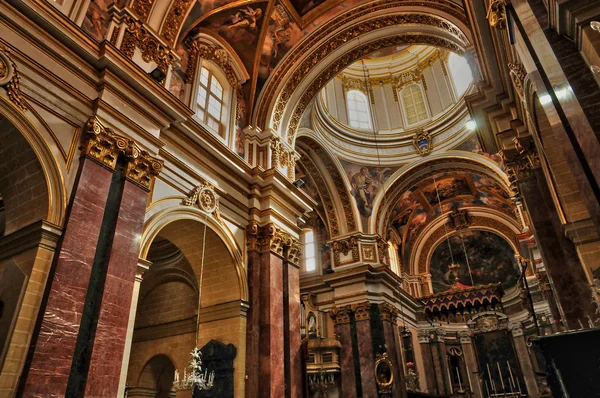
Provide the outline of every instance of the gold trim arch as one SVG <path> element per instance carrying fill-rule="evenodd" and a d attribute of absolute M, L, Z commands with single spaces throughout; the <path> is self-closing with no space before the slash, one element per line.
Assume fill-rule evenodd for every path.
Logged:
<path fill-rule="evenodd" d="M 244 301 L 248 301 L 248 285 L 245 267 L 244 268 L 243 257 L 231 231 L 222 225 L 211 215 L 192 207 L 180 205 L 180 206 L 164 209 L 152 215 L 144 224 L 144 230 L 141 239 L 140 259 L 146 259 L 148 252 L 153 241 L 160 231 L 169 224 L 176 221 L 189 220 L 205 224 L 222 240 L 232 257 L 236 270 L 240 287 L 240 299 Z"/>
<path fill-rule="evenodd" d="M 17 108 L 3 96 L 0 96 L 0 115 L 4 116 L 19 132 L 25 139 L 35 154 L 42 167 L 47 186 L 48 200 L 48 211 L 45 220 L 54 224 L 62 227 L 65 220 L 68 199 L 64 176 L 64 168 L 61 168 L 60 164 L 52 149 L 47 143 L 54 142 L 52 138 L 46 136 L 36 127 L 34 122 L 27 115 L 27 111 L 24 112 Z"/>

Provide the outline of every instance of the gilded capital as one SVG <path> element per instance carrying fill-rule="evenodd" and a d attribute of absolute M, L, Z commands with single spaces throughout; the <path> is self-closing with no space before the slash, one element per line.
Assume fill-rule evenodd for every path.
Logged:
<path fill-rule="evenodd" d="M 25 110 L 26 108 L 20 89 L 20 73 L 17 66 L 11 57 L 10 51 L 5 45 L 0 42 L 0 87 L 4 88 L 11 102 L 17 106 L 20 110 Z"/>
<path fill-rule="evenodd" d="M 350 315 L 352 311 L 352 307 L 348 305 L 346 306 L 333 308 L 329 313 L 329 314 L 333 321 L 335 325 L 346 324 L 350 323 Z"/>
<path fill-rule="evenodd" d="M 301 254 L 300 244 L 299 240 L 281 229 L 271 222 L 261 226 L 256 221 L 252 221 L 246 228 L 247 246 L 248 250 L 260 252 L 270 252 L 278 255 L 282 257 L 287 261 L 298 266 Z"/>
<path fill-rule="evenodd" d="M 367 301 L 362 303 L 352 305 L 352 309 L 354 313 L 355 320 L 358 321 L 365 320 L 369 320 L 371 317 L 370 311 L 371 303 Z"/>
<path fill-rule="evenodd" d="M 129 156 L 126 155 L 128 159 L 126 169 L 126 178 L 137 185 L 147 190 L 150 189 L 153 179 L 162 171 L 163 165 L 163 161 L 152 156 L 145 151 L 136 150 L 131 152 Z"/>
<path fill-rule="evenodd" d="M 501 30 L 506 28 L 506 23 L 507 19 L 506 12 L 506 0 L 491 0 L 489 5 L 487 14 L 487 18 L 491 27 Z"/>
<path fill-rule="evenodd" d="M 388 303 L 383 303 L 379 305 L 379 307 L 381 314 L 381 319 L 384 321 L 388 321 L 394 324 L 399 313 L 397 309 L 395 307 Z"/>

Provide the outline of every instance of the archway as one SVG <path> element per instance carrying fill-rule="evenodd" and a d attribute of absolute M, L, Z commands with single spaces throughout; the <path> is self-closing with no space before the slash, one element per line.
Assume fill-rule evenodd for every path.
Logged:
<path fill-rule="evenodd" d="M 127 397 L 142 397 L 171 398 L 175 398 L 175 392 L 172 390 L 175 367 L 172 361 L 165 355 L 156 355 L 149 360 L 145 365 L 140 376 L 136 387 L 127 389 Z"/>
<path fill-rule="evenodd" d="M 236 394 L 243 394 L 245 369 L 243 350 L 246 330 L 245 308 L 245 290 L 240 274 L 240 259 L 230 251 L 231 247 L 223 240 L 223 232 L 209 219 L 192 209 L 186 209 L 187 217 L 176 216 L 177 212 L 167 212 L 149 220 L 146 230 L 148 241 L 142 244 L 142 254 L 151 264 L 141 283 L 135 320 L 127 379 L 127 384 L 135 387 L 148 359 L 156 355 L 166 355 L 173 360 L 174 368 L 182 375 L 190 360 L 190 352 L 195 346 L 202 347 L 212 339 L 225 344 L 232 344 L 241 351 L 234 363 L 235 373 L 233 378 Z M 201 297 L 200 319 L 198 323 L 198 311 L 199 293 Z"/>

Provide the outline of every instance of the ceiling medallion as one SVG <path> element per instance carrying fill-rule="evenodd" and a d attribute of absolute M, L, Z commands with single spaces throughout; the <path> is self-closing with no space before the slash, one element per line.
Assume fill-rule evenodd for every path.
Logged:
<path fill-rule="evenodd" d="M 416 150 L 421 156 L 425 156 L 431 153 L 433 146 L 431 138 L 429 133 L 425 131 L 421 130 L 414 135 L 413 140 L 413 145 L 415 146 Z"/>

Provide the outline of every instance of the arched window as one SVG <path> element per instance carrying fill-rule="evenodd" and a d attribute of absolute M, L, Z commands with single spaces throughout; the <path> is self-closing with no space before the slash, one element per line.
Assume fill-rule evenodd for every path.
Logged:
<path fill-rule="evenodd" d="M 355 128 L 366 129 L 372 128 L 369 109 L 368 100 L 365 94 L 357 90 L 350 90 L 347 94 L 347 102 L 348 118 L 350 126 Z"/>
<path fill-rule="evenodd" d="M 197 97 L 197 109 L 196 113 L 199 119 L 209 127 L 213 131 L 225 139 L 226 132 L 224 120 L 225 96 L 224 88 L 212 71 L 202 66 L 200 74 L 199 85 Z"/>
<path fill-rule="evenodd" d="M 304 232 L 304 266 L 306 272 L 312 272 L 316 270 L 316 249 L 314 233 L 312 229 L 306 229 Z"/>
<path fill-rule="evenodd" d="M 389 243 L 388 241 L 388 251 L 390 262 L 390 267 L 393 272 L 400 276 L 400 264 L 398 254 L 398 248 L 395 244 L 390 241 Z"/>
<path fill-rule="evenodd" d="M 461 97 L 466 91 L 472 82 L 473 80 L 471 69 L 465 57 L 459 55 L 454 53 L 451 53 L 448 59 L 448 66 L 457 97 Z"/>
<path fill-rule="evenodd" d="M 428 115 L 422 91 L 420 86 L 416 84 L 412 84 L 402 89 L 402 100 L 406 117 L 407 123 L 409 126 L 427 119 Z"/>

